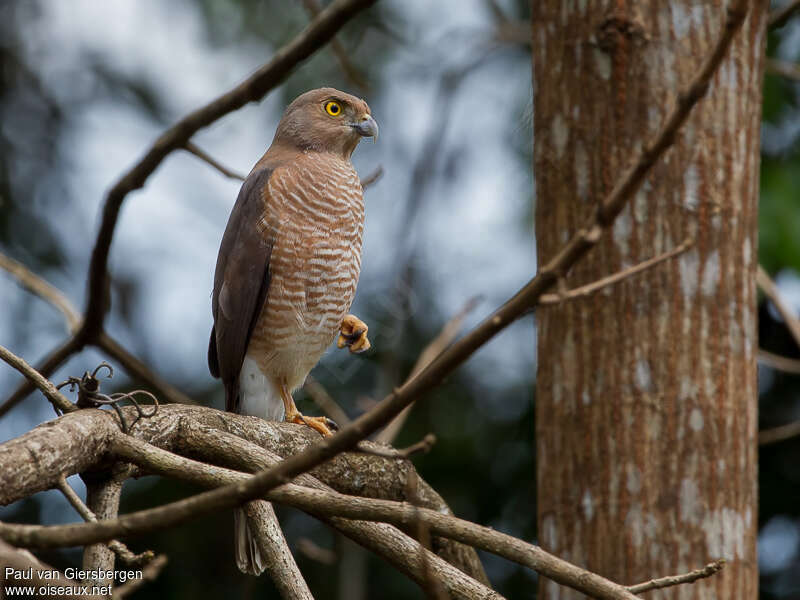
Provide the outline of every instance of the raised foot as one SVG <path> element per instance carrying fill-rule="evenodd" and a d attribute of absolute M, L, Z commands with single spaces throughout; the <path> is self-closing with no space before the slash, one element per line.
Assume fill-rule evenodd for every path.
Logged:
<path fill-rule="evenodd" d="M 371 345 L 367 337 L 368 327 L 365 323 L 351 314 L 345 317 L 342 323 L 339 336 L 337 340 L 337 348 L 349 347 L 350 353 L 360 353 L 369 349 Z"/>
<path fill-rule="evenodd" d="M 287 414 L 285 421 L 298 424 L 303 424 L 317 431 L 324 437 L 331 437 L 335 431 L 338 431 L 339 427 L 333 420 L 326 417 L 313 417 L 305 416 L 298 412 L 294 414 Z"/>

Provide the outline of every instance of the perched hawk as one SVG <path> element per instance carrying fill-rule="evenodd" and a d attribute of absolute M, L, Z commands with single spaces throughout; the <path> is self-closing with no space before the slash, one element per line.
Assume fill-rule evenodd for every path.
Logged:
<path fill-rule="evenodd" d="M 271 147 L 256 164 L 242 186 L 223 235 L 216 266 L 212 300 L 213 324 L 207 357 L 211 374 L 224 380 L 227 411 L 305 424 L 327 436 L 336 425 L 324 417 L 301 416 L 290 394 L 299 387 L 338 333 L 338 347 L 348 346 L 352 353 L 369 349 L 366 324 L 349 313 L 359 275 L 364 213 L 361 182 L 349 158 L 363 136 L 378 136 L 378 126 L 364 101 L 329 87 L 303 93 L 288 106 L 278 126 Z M 248 531 L 243 513 L 236 511 L 236 560 L 241 571 L 258 575 L 263 569 L 261 557 Z"/>

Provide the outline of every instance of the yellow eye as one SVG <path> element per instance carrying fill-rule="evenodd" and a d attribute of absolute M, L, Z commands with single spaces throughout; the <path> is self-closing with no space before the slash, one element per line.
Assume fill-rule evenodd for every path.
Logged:
<path fill-rule="evenodd" d="M 325 105 L 325 109 L 328 114 L 332 116 L 338 116 L 341 114 L 342 108 L 338 102 L 334 101 L 328 101 Z"/>

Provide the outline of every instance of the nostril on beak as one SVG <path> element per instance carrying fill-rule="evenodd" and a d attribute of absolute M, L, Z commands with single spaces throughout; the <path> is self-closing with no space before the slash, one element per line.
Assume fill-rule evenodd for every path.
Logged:
<path fill-rule="evenodd" d="M 372 137 L 374 142 L 378 137 L 379 129 L 377 123 L 371 115 L 364 115 L 358 123 L 353 125 L 354 129 L 363 137 Z"/>

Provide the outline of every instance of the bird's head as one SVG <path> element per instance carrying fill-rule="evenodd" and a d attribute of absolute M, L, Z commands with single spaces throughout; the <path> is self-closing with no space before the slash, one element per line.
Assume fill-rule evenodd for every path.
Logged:
<path fill-rule="evenodd" d="M 372 137 L 374 141 L 378 136 L 378 125 L 371 115 L 370 109 L 365 101 L 333 88 L 322 88 L 306 92 L 294 100 L 286 109 L 276 131 L 273 146 L 305 150 L 336 153 L 348 159 L 362 137 Z"/>

